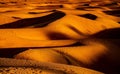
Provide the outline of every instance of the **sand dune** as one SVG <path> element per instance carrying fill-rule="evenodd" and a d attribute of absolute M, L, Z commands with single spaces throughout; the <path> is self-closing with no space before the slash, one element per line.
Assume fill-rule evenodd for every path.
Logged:
<path fill-rule="evenodd" d="M 41 26 L 39 27 L 45 26 L 53 21 L 58 20 L 56 19 L 62 18 L 65 14 L 61 12 L 56 11 L 51 14 L 45 16 L 33 18 L 23 19 L 10 23 L 6 24 L 0 25 L 0 28 L 20 28 L 31 27 L 29 26 L 33 27 L 32 26 L 36 27 L 39 26 L 37 27 Z M 26 15 L 25 13 L 23 16 Z M 29 11 L 30 15 L 32 12 L 30 13 Z M 55 17 L 53 16 L 56 15 Z M 19 16 L 18 18 L 20 18 Z M 17 16 L 16 17 L 17 19 Z M 47 22 L 46 23 L 46 21 L 47 21 Z"/>
<path fill-rule="evenodd" d="M 0 70 L 2 74 L 4 68 L 11 71 L 14 69 L 13 73 L 21 71 L 29 72 L 37 71 L 41 72 L 37 74 L 59 74 L 57 73 L 64 74 L 62 73 L 71 74 L 101 74 L 105 73 L 110 74 L 118 74 L 120 73 L 119 69 L 120 65 L 119 63 L 120 61 L 119 56 L 120 58 L 120 52 L 119 48 L 120 40 L 120 13 L 119 7 L 120 9 L 120 3 L 116 0 L 117 1 L 107 0 L 102 1 L 94 0 L 86 0 L 83 2 L 76 0 L 76 2 L 73 0 L 63 1 L 63 5 L 62 3 L 58 3 L 58 1 L 54 0 L 51 2 L 44 2 L 44 3 L 39 0 L 40 2 L 35 2 L 28 0 L 25 2 L 17 1 L 5 0 L 0 0 L 0 67 L 1 65 Z M 12 59 L 15 58 L 17 59 Z M 20 68 L 15 68 L 18 67 Z"/>

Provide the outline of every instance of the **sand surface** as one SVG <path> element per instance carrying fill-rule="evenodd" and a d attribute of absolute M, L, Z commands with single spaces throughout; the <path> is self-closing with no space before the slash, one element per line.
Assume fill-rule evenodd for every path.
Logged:
<path fill-rule="evenodd" d="M 99 1 L 85 0 L 85 2 L 71 0 L 62 2 L 44 2 L 32 1 L 25 1 L 27 2 L 17 1 L 12 2 L 9 0 L 5 0 L 7 1 L 0 0 L 0 58 L 5 57 L 7 62 L 8 61 L 14 62 L 17 63 L 17 60 L 12 60 L 13 58 L 20 59 L 24 59 L 31 60 L 39 62 L 41 64 L 41 62 L 45 62 L 47 64 L 46 65 L 42 65 L 40 66 L 45 67 L 47 65 L 48 69 L 43 69 L 40 67 L 39 68 L 29 67 L 30 65 L 29 63 L 27 68 L 24 64 L 21 68 L 20 62 L 18 65 L 10 63 L 6 64 L 4 64 L 4 60 L 1 60 L 0 66 L 0 73 L 5 74 L 9 74 L 13 73 L 20 74 L 29 74 L 27 73 L 36 74 L 64 74 L 64 72 L 67 74 L 74 74 L 75 71 L 78 74 L 94 74 L 92 73 L 99 74 L 105 73 L 112 74 L 119 74 L 120 72 L 119 70 L 120 64 L 119 65 L 120 59 L 119 60 L 120 54 L 119 46 L 120 38 L 120 2 L 116 0 L 116 1 L 111 0 Z M 65 64 L 70 65 L 64 68 L 66 69 L 62 71 L 62 67 L 66 66 Z M 85 68 L 85 70 L 81 70 L 81 66 Z M 12 58 L 11 60 L 7 60 L 7 58 Z M 64 71 L 66 70 L 70 70 L 68 72 Z M 93 71 L 89 70 L 87 69 L 92 69 Z M 14 67 L 10 66 L 12 65 L 16 67 Z M 74 67 L 70 66 L 74 65 Z M 39 65 L 38 63 L 36 64 Z M 5 67 L 8 66 L 10 67 Z M 77 66 L 77 71 L 76 69 Z M 51 69 L 53 70 L 48 70 Z"/>

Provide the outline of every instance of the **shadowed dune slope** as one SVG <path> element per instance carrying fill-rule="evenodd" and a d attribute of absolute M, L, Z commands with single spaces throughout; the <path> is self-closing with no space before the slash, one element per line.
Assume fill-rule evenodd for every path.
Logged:
<path fill-rule="evenodd" d="M 56 20 L 61 18 L 65 16 L 65 13 L 58 11 L 53 12 L 52 14 L 41 17 L 32 18 L 24 19 L 19 20 L 11 23 L 0 25 L 0 28 L 21 28 L 33 26 L 36 27 L 43 27 Z"/>

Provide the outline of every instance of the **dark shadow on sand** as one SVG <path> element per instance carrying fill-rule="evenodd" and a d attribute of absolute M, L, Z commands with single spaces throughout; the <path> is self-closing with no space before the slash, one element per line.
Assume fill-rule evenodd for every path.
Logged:
<path fill-rule="evenodd" d="M 65 16 L 65 13 L 64 13 L 60 11 L 53 11 L 53 13 L 42 17 L 30 18 L 26 19 L 22 19 L 11 23 L 0 25 L 1 30 L 3 28 L 19 28 L 32 27 L 30 26 L 35 27 L 42 27 L 46 26 L 50 23 L 59 19 Z"/>
<path fill-rule="evenodd" d="M 116 10 L 106 11 L 104 11 L 104 13 L 115 16 L 120 17 L 120 9 Z"/>
<path fill-rule="evenodd" d="M 114 28 L 112 29 L 107 29 L 99 32 L 95 34 L 91 35 L 91 37 L 105 39 L 120 39 L 120 28 Z"/>
<path fill-rule="evenodd" d="M 83 15 L 79 15 L 77 16 L 83 17 L 88 19 L 95 20 L 97 19 L 97 16 L 89 13 Z"/>
<path fill-rule="evenodd" d="M 4 49 L 0 49 L 0 57 L 3 57 L 6 58 L 4 57 L 9 58 L 13 58 L 13 56 L 28 49 L 29 48 L 6 48 Z"/>

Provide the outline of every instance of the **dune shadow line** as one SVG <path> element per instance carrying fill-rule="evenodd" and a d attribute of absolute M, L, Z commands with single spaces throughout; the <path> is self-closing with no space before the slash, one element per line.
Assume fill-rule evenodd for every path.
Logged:
<path fill-rule="evenodd" d="M 44 27 L 48 25 L 50 23 L 65 16 L 65 13 L 64 13 L 60 11 L 54 11 L 53 13 L 42 17 L 31 18 L 23 19 L 10 23 L 5 24 L 1 25 L 0 26 L 1 30 L 3 28 L 22 28 L 31 26 L 36 27 Z"/>

